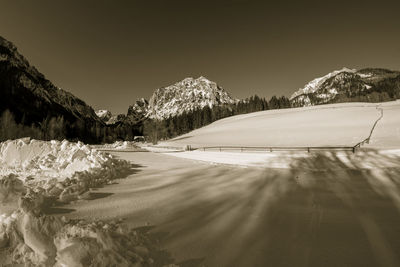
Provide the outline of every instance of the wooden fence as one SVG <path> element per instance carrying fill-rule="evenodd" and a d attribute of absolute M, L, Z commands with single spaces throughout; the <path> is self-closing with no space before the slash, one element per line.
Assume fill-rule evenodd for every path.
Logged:
<path fill-rule="evenodd" d="M 355 153 L 357 146 L 295 146 L 297 147 L 283 146 L 209 146 L 205 147 L 200 147 L 196 149 L 204 151 L 208 150 L 227 151 L 238 151 L 243 152 L 247 151 L 254 152 L 263 152 L 284 151 L 305 151 L 309 152 L 314 151 L 327 151 L 332 150 L 347 151 L 351 151 Z M 195 148 L 191 150 L 196 150 Z"/>

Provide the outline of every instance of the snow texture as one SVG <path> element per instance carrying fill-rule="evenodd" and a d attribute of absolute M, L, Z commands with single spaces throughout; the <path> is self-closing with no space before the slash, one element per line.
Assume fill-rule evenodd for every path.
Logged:
<path fill-rule="evenodd" d="M 129 169 L 131 165 L 126 161 L 117 159 L 110 155 L 98 151 L 80 142 L 74 143 L 66 141 L 40 141 L 27 138 L 0 142 L 0 266 L 14 265 L 33 266 L 129 266 L 135 264 L 151 264 L 147 248 L 142 245 L 144 241 L 141 236 L 117 223 L 70 221 L 42 214 L 46 209 L 50 208 L 55 201 L 66 203 L 81 199 L 86 199 L 91 188 L 102 184 L 107 183 Z"/>
<path fill-rule="evenodd" d="M 0 208 L 0 213 L 9 212 L 13 211 L 16 207 L 16 202 L 12 200 L 27 189 L 43 192 L 43 195 L 52 196 L 63 202 L 67 202 L 78 199 L 79 195 L 96 185 L 107 183 L 129 168 L 129 163 L 125 161 L 117 159 L 110 155 L 96 150 L 80 142 L 76 143 L 65 141 L 40 141 L 27 138 L 23 139 L 11 140 L 0 143 L 0 196 L 3 202 Z"/>

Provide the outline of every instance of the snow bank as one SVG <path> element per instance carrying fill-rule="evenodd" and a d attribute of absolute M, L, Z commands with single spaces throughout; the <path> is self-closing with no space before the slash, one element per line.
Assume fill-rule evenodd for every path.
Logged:
<path fill-rule="evenodd" d="M 111 144 L 106 144 L 100 147 L 103 149 L 112 149 L 121 150 L 133 148 L 137 148 L 135 142 L 127 141 L 117 141 Z"/>
<path fill-rule="evenodd" d="M 72 143 L 68 141 L 45 141 L 31 140 L 27 138 L 25 139 L 10 140 L 0 144 L 0 175 L 12 173 L 26 177 L 30 175 L 42 176 L 46 179 L 53 177 L 57 177 L 57 179 L 64 179 L 71 176 L 77 172 L 91 171 L 92 169 L 105 168 L 112 169 L 112 166 L 118 162 L 109 155 L 100 152 L 80 142 L 76 143 Z"/>
<path fill-rule="evenodd" d="M 115 223 L 72 221 L 43 214 L 45 208 L 52 205 L 55 199 L 59 202 L 67 202 L 81 198 L 91 187 L 108 182 L 130 168 L 130 164 L 126 161 L 116 159 L 112 156 L 98 151 L 80 142 L 76 143 L 65 141 L 41 141 L 26 139 L 19 139 L 0 143 L 0 266 L 143 266 L 150 265 L 153 261 L 150 257 L 150 243 L 144 235 L 125 228 L 122 223 Z"/>
<path fill-rule="evenodd" d="M 117 177 L 121 172 L 125 172 L 130 168 L 130 164 L 125 161 L 117 159 L 110 155 L 98 151 L 80 142 L 76 143 L 65 141 L 43 141 L 26 139 L 11 140 L 0 143 L 0 200 L 2 204 L 0 207 L 0 213 L 9 212 L 16 208 L 16 204 L 15 200 L 20 196 L 28 189 L 35 192 L 41 192 L 42 196 L 55 198 L 63 202 L 68 202 L 76 199 L 91 187 L 101 184 L 109 183 L 112 179 Z"/>
<path fill-rule="evenodd" d="M 21 209 L 8 216 L 0 215 L 0 266 L 8 266 L 20 265 L 25 266 L 147 266 L 153 263 L 150 252 L 153 248 L 145 235 L 126 228 L 121 221 L 108 223 L 100 222 L 68 221 L 64 218 L 58 218 L 51 216 L 39 216 L 29 211 L 25 211 Z"/>

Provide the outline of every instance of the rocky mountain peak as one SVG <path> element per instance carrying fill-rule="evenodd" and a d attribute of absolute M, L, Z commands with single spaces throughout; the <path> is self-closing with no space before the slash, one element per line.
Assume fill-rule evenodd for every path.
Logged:
<path fill-rule="evenodd" d="M 307 106 L 327 103 L 347 101 L 363 101 L 372 102 L 385 101 L 397 98 L 400 94 L 400 72 L 377 68 L 368 68 L 360 70 L 345 68 L 340 69 L 342 70 L 337 70 L 315 79 L 306 84 L 304 87 L 293 93 L 290 99 L 293 106 Z"/>
<path fill-rule="evenodd" d="M 96 113 L 96 114 L 102 121 L 106 122 L 112 117 L 112 113 L 110 111 L 106 110 L 98 110 L 94 112 Z"/>
<path fill-rule="evenodd" d="M 214 82 L 202 76 L 195 78 L 189 77 L 169 86 L 160 88 L 156 90 L 150 99 L 148 109 L 147 117 L 159 119 L 163 119 L 181 114 L 189 111 L 207 106 L 211 107 L 215 105 L 233 103 L 236 101 L 230 97 L 228 93 Z"/>

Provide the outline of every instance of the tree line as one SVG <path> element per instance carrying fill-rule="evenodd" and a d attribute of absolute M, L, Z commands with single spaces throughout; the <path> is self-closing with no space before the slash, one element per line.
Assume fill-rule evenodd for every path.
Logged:
<path fill-rule="evenodd" d="M 138 135 L 142 135 L 143 130 L 141 125 L 134 126 L 121 124 L 117 125 L 105 125 L 98 122 L 88 122 L 78 119 L 72 123 L 64 120 L 63 116 L 53 117 L 48 116 L 40 122 L 29 124 L 28 126 L 23 116 L 19 122 L 11 111 L 5 110 L 0 117 L 0 141 L 28 137 L 40 140 L 60 140 L 67 139 L 71 141 L 81 141 L 90 144 L 111 143 L 117 140 L 133 140 L 134 136 Z"/>

